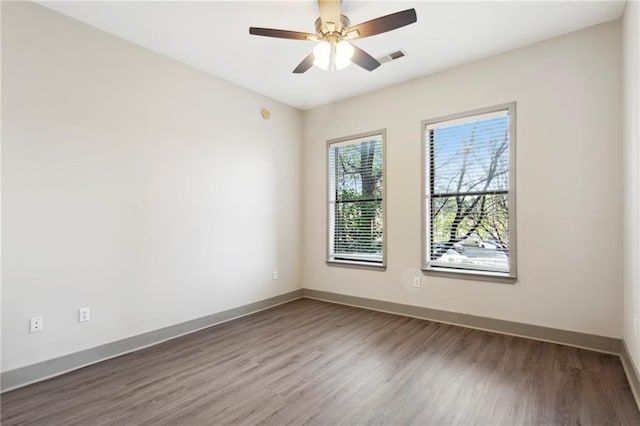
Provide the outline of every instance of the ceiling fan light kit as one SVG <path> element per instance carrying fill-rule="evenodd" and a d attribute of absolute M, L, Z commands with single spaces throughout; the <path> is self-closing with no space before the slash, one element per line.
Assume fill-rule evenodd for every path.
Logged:
<path fill-rule="evenodd" d="M 353 46 L 347 42 L 343 40 L 338 41 L 334 40 L 328 41 L 324 40 L 319 42 L 313 50 L 314 60 L 313 64 L 324 70 L 340 70 L 350 65 L 354 52 Z"/>
<path fill-rule="evenodd" d="M 377 18 L 351 27 L 349 19 L 340 13 L 340 0 L 318 0 L 320 16 L 315 22 L 316 34 L 266 28 L 250 27 L 249 32 L 253 35 L 298 40 L 318 41 L 318 43 L 310 54 L 294 69 L 292 73 L 304 73 L 314 65 L 324 70 L 334 71 L 343 69 L 353 63 L 369 71 L 373 71 L 381 65 L 379 61 L 363 50 L 346 41 L 371 36 L 397 29 L 416 22 L 417 18 L 414 8 Z"/>

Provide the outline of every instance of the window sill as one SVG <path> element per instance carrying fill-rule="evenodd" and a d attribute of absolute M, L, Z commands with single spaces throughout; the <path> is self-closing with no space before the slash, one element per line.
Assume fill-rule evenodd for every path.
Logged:
<path fill-rule="evenodd" d="M 515 284 L 517 277 L 508 273 L 475 270 L 450 268 L 446 267 L 431 266 L 427 266 L 422 268 L 423 273 L 427 275 L 440 276 L 442 277 L 486 281 L 510 284 Z"/>
<path fill-rule="evenodd" d="M 326 260 L 326 264 L 329 266 L 343 267 L 350 268 L 366 269 L 371 270 L 379 270 L 383 271 L 386 270 L 386 265 L 382 263 L 365 262 L 353 260 Z"/>

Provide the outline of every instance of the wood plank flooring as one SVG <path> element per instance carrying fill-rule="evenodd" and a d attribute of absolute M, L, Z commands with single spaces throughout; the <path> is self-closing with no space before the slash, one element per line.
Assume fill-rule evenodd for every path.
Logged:
<path fill-rule="evenodd" d="M 563 346 L 316 301 L 302 299 L 63 375 L 1 395 L 1 425 L 133 425 L 302 424 L 529 425 L 533 424 L 640 425 L 640 417 L 619 359 L 614 356 Z"/>

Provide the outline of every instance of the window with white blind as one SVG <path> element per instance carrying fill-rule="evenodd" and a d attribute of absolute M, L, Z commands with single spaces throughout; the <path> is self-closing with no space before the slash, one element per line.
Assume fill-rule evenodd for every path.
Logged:
<path fill-rule="evenodd" d="M 516 274 L 515 231 L 515 102 L 423 122 L 424 169 L 423 240 L 423 269 L 429 271 L 469 273 L 514 278 Z"/>
<path fill-rule="evenodd" d="M 328 253 L 327 262 L 382 267 L 385 263 L 385 193 L 384 158 L 386 131 L 381 130 L 364 134 L 328 141 Z"/>

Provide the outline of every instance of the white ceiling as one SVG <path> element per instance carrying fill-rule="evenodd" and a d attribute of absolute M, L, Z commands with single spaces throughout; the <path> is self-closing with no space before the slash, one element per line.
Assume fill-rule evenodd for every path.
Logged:
<path fill-rule="evenodd" d="M 376 58 L 402 48 L 408 56 L 395 61 L 386 63 L 371 73 L 353 65 L 339 72 L 327 72 L 314 67 L 304 74 L 293 75 L 291 71 L 313 48 L 314 42 L 268 38 L 248 35 L 249 26 L 276 28 L 314 33 L 314 22 L 318 14 L 316 1 L 299 0 L 283 2 L 266 1 L 186 2 L 38 2 L 47 7 L 152 50 L 300 109 L 307 109 L 384 87 L 583 28 L 619 18 L 624 10 L 624 1 L 593 1 L 429 2 L 371 1 L 343 0 L 342 13 L 350 18 L 352 25 L 404 9 L 416 8 L 417 23 L 397 30 L 353 42 Z"/>

